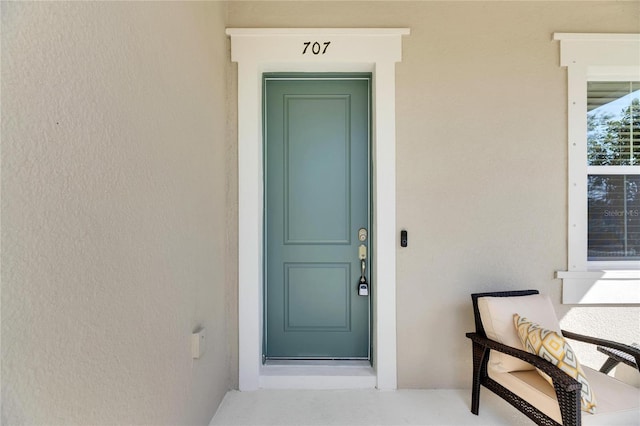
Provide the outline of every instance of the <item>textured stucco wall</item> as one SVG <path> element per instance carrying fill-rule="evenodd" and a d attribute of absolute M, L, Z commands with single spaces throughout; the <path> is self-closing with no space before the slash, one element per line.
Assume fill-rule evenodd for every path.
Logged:
<path fill-rule="evenodd" d="M 397 249 L 397 281 L 398 385 L 405 388 L 446 388 L 471 386 L 471 347 L 463 332 L 474 329 L 469 293 L 505 289 L 537 288 L 552 297 L 564 328 L 627 341 L 640 341 L 640 310 L 636 307 L 579 307 L 560 305 L 561 281 L 554 279 L 554 271 L 566 269 L 567 180 L 566 117 L 566 70 L 559 66 L 559 44 L 550 40 L 553 32 L 640 32 L 640 2 L 423 2 L 258 2 L 230 2 L 228 20 L 229 27 L 410 27 L 411 35 L 403 38 L 403 61 L 397 65 L 397 227 L 409 230 L 409 247 Z M 601 355 L 580 349 L 579 357 L 588 365 L 599 366 Z"/>
<path fill-rule="evenodd" d="M 235 64 L 230 64 L 223 26 L 267 26 L 411 27 L 412 35 L 404 38 L 404 60 L 397 68 L 398 228 L 409 229 L 410 247 L 398 250 L 398 369 L 400 386 L 429 388 L 469 386 L 470 344 L 462 335 L 473 327 L 468 294 L 475 291 L 536 287 L 553 297 L 565 328 L 628 341 L 640 340 L 638 307 L 576 307 L 559 305 L 561 285 L 552 272 L 566 267 L 566 73 L 558 64 L 558 44 L 550 41 L 552 32 L 639 32 L 639 2 L 259 2 L 218 3 L 2 3 L 2 261 L 2 423 L 97 424 L 200 424 L 208 422 L 226 389 L 237 385 L 237 221 Z M 189 333 L 201 324 L 207 328 L 207 351 L 201 360 L 190 360 Z M 595 366 L 601 360 L 580 350 L 580 357 Z"/>
<path fill-rule="evenodd" d="M 223 31 L 227 5 L 219 2 L 168 3 L 144 2 L 2 2 L 2 424 L 207 424 L 226 390 L 238 379 L 227 343 L 234 338 L 227 320 L 235 308 L 227 301 L 227 232 L 226 93 L 227 41 Z M 199 360 L 191 360 L 190 333 L 201 325 L 207 329 L 206 354 Z"/>

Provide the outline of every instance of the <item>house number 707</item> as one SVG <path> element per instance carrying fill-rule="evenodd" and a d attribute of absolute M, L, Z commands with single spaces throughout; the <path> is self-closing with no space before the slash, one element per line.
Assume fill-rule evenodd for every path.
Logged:
<path fill-rule="evenodd" d="M 304 48 L 302 52 L 303 56 L 305 54 L 312 53 L 315 55 L 321 54 L 325 54 L 330 43 L 329 41 L 323 42 L 322 44 L 318 42 L 313 42 L 313 43 L 309 41 L 310 42 L 304 42 Z M 324 48 L 321 47 L 324 46 Z M 310 49 L 308 48 L 311 47 Z"/>

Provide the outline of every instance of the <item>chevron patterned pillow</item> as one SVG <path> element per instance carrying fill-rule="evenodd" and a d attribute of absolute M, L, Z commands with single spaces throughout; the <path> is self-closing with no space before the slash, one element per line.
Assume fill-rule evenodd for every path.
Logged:
<path fill-rule="evenodd" d="M 595 414 L 596 410 L 596 400 L 592 389 L 588 382 L 583 370 L 577 359 L 574 351 L 564 337 L 553 331 L 545 329 L 525 318 L 520 317 L 518 314 L 514 314 L 514 323 L 519 337 L 523 345 L 527 351 L 549 361 L 582 384 L 581 395 L 581 408 L 583 411 Z M 541 371 L 537 371 L 553 386 L 552 379 Z"/>

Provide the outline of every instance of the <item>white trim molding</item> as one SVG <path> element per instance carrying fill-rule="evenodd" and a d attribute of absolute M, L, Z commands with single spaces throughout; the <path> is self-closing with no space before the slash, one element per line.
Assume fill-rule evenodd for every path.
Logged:
<path fill-rule="evenodd" d="M 640 304 L 640 262 L 588 262 L 587 250 L 588 236 L 587 209 L 587 175 L 597 173 L 600 168 L 587 165 L 587 81 L 640 81 L 640 34 L 608 34 L 554 33 L 553 40 L 560 41 L 560 66 L 567 67 L 568 77 L 568 259 L 567 271 L 557 271 L 556 277 L 563 280 L 563 304 Z M 615 173 L 635 174 L 640 169 L 636 165 L 616 169 Z"/>
<path fill-rule="evenodd" d="M 340 28 L 228 28 L 225 33 L 231 37 L 231 60 L 238 63 L 238 113 L 239 269 L 239 390 L 253 390 L 263 387 L 276 387 L 274 380 L 262 367 L 263 218 L 262 95 L 261 79 L 264 72 L 371 72 L 373 77 L 372 157 L 373 199 L 373 248 L 377 260 L 373 265 L 376 282 L 373 304 L 373 357 L 377 389 L 393 389 L 397 388 L 396 327 L 396 284 L 395 103 L 395 63 L 401 62 L 402 36 L 410 34 L 408 28 L 384 28 L 362 29 Z M 312 49 L 315 42 L 323 48 Z"/>
<path fill-rule="evenodd" d="M 563 279 L 562 304 L 640 304 L 640 271 L 625 270 L 623 271 L 609 270 L 580 272 L 562 271 L 556 271 L 556 278 Z"/>

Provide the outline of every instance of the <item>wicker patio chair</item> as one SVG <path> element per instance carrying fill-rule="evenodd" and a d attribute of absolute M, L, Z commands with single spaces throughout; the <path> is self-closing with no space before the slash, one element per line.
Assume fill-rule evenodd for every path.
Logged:
<path fill-rule="evenodd" d="M 465 335 L 472 340 L 473 370 L 471 412 L 478 415 L 481 385 L 485 387 L 504 399 L 539 425 L 582 425 L 582 417 L 580 396 L 582 384 L 547 360 L 525 351 L 522 346 L 510 345 L 488 338 L 482 316 L 487 316 L 486 309 L 488 303 L 504 307 L 504 318 L 508 313 L 512 322 L 514 312 L 525 316 L 535 322 L 535 310 L 542 309 L 540 321 L 557 322 L 551 301 L 536 290 L 515 291 L 471 294 L 475 319 L 476 331 Z M 640 390 L 595 370 L 582 366 L 597 400 L 597 414 L 584 413 L 584 416 L 594 416 L 587 419 L 609 424 L 640 424 Z M 640 365 L 640 349 L 611 341 L 581 335 L 558 329 L 565 338 L 585 342 L 622 351 L 635 358 L 636 365 Z M 535 369 L 545 372 L 553 381 L 552 387 Z M 486 298 L 510 298 L 508 299 L 484 299 L 483 308 L 479 309 L 479 300 Z M 493 328 L 495 319 L 490 317 L 487 321 Z M 501 365 L 498 357 L 504 357 L 505 362 Z M 514 303 L 512 311 L 509 315 L 510 303 Z M 513 332 L 517 339 L 517 332 L 513 326 Z M 554 328 L 541 323 L 543 327 Z M 529 368 L 522 371 L 522 365 Z M 493 356 L 497 361 L 489 361 Z M 514 365 L 506 365 L 513 360 Z M 534 305 L 540 304 L 541 308 Z"/>

